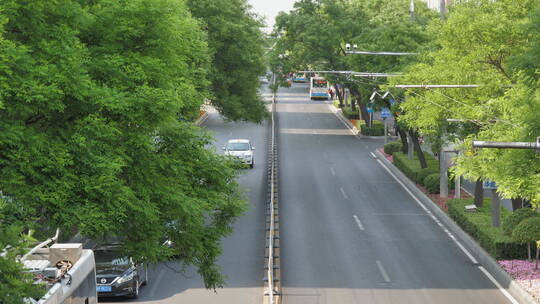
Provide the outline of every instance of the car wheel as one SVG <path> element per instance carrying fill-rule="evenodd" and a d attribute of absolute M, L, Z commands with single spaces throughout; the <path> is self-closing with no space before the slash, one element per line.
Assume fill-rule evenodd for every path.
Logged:
<path fill-rule="evenodd" d="M 253 159 L 250 165 L 250 168 L 254 168 L 254 161 Z"/>
<path fill-rule="evenodd" d="M 138 277 L 135 283 L 134 290 L 134 292 L 128 297 L 134 299 L 138 298 L 139 294 L 139 291 L 140 285 Z"/>
<path fill-rule="evenodd" d="M 146 286 L 147 284 L 148 286 L 148 269 L 146 266 L 144 272 L 145 273 L 144 282 L 143 280 L 142 285 Z"/>

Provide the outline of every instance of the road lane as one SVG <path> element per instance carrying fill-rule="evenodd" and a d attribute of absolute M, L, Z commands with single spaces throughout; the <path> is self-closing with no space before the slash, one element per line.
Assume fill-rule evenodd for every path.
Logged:
<path fill-rule="evenodd" d="M 119 303 L 132 302 L 154 304 L 190 304 L 209 303 L 244 304 L 261 303 L 263 298 L 263 271 L 265 241 L 266 175 L 268 125 L 267 121 L 261 124 L 225 122 L 217 112 L 211 112 L 203 125 L 214 134 L 216 150 L 221 153 L 221 148 L 229 139 L 238 138 L 250 139 L 255 147 L 255 165 L 253 169 L 243 169 L 238 181 L 245 191 L 248 202 L 248 211 L 235 222 L 233 234 L 223 240 L 223 253 L 220 257 L 218 263 L 226 277 L 227 284 L 224 289 L 219 289 L 215 292 L 204 289 L 201 278 L 193 267 L 181 272 L 177 263 L 161 263 L 151 268 L 149 275 L 150 281 L 148 285 L 141 288 L 141 294 L 138 300 L 122 299 L 100 299 L 100 302 Z M 263 94 L 268 96 L 270 92 L 266 89 Z"/>
<path fill-rule="evenodd" d="M 309 101 L 306 85 L 296 84 L 291 89 L 282 89 L 278 95 L 277 113 L 279 126 L 280 166 L 280 216 L 283 304 L 337 303 L 510 303 L 505 297 L 407 193 L 376 161 L 371 154 L 375 147 L 382 145 L 382 140 L 358 139 L 349 132 L 322 101 Z"/>

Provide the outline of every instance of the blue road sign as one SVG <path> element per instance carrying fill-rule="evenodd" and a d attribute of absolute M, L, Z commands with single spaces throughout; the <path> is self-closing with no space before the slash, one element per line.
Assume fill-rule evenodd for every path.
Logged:
<path fill-rule="evenodd" d="M 488 180 L 484 180 L 483 183 L 483 189 L 489 190 L 493 190 L 497 189 L 497 186 L 495 181 Z"/>
<path fill-rule="evenodd" d="M 389 109 L 387 108 L 382 108 L 381 113 L 381 117 L 384 118 L 388 118 L 392 116 L 392 115 Z"/>
<path fill-rule="evenodd" d="M 367 107 L 367 112 L 369 113 L 373 113 L 374 111 L 374 109 L 370 107 Z"/>

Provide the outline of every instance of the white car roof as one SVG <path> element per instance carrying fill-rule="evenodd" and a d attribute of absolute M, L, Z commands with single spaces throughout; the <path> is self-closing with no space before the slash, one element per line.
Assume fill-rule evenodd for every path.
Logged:
<path fill-rule="evenodd" d="M 227 142 L 229 143 L 249 143 L 251 142 L 247 139 L 232 139 Z"/>

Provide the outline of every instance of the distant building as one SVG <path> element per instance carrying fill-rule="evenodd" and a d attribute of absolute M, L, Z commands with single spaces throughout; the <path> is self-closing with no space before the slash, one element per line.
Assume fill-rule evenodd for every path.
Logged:
<path fill-rule="evenodd" d="M 445 12 L 447 7 L 452 1 L 453 0 L 420 0 L 426 3 L 428 7 L 439 12 Z"/>

